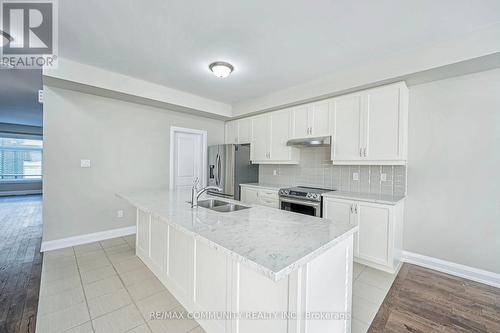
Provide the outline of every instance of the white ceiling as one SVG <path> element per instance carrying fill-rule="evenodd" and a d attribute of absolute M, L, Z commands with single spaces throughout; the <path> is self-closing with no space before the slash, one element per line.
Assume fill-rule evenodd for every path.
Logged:
<path fill-rule="evenodd" d="M 315 79 L 344 67 L 422 47 L 462 36 L 500 21 L 500 0 L 424 0 L 412 1 L 390 0 L 329 0 L 299 1 L 295 0 L 251 1 L 218 0 L 208 1 L 175 0 L 65 0 L 59 2 L 60 55 L 64 57 L 227 103 L 236 103 Z M 235 72 L 226 80 L 217 79 L 208 72 L 208 64 L 218 60 L 227 61 L 235 65 Z"/>

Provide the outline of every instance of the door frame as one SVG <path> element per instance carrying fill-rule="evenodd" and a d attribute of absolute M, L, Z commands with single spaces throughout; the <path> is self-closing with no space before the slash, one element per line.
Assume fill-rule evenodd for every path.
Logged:
<path fill-rule="evenodd" d="M 207 137 L 207 131 L 180 127 L 172 126 L 170 128 L 170 144 L 169 179 L 169 188 L 170 190 L 174 189 L 174 149 L 175 133 L 182 133 L 195 134 L 202 135 L 202 157 L 202 169 L 203 169 L 201 182 L 202 186 L 206 186 L 207 178 L 207 168 L 205 167 L 207 164 L 207 152 L 208 148 Z"/>

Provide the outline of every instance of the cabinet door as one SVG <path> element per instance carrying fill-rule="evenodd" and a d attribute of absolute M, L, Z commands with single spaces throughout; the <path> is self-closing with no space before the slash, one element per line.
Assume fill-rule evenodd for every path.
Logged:
<path fill-rule="evenodd" d="M 325 218 L 345 224 L 351 224 L 351 215 L 353 211 L 353 205 L 355 205 L 354 201 L 338 199 L 325 198 L 324 203 L 324 210 L 323 215 Z"/>
<path fill-rule="evenodd" d="M 249 204 L 258 204 L 259 202 L 258 193 L 258 189 L 245 187 L 241 187 L 241 202 Z"/>
<path fill-rule="evenodd" d="M 251 142 L 252 135 L 252 131 L 251 118 L 244 118 L 238 120 L 238 143 L 241 144 L 247 144 Z"/>
<path fill-rule="evenodd" d="M 296 107 L 292 110 L 293 118 L 293 132 L 292 134 L 294 138 L 302 138 L 310 136 L 309 132 L 310 124 L 310 119 L 311 115 L 310 111 L 311 107 L 310 105 L 304 105 Z"/>
<path fill-rule="evenodd" d="M 150 234 L 150 214 L 144 212 L 138 209 L 137 212 L 137 235 L 136 240 L 137 254 L 146 258 L 149 258 Z"/>
<path fill-rule="evenodd" d="M 312 115 L 312 135 L 317 136 L 326 136 L 330 135 L 330 101 L 324 101 L 318 102 L 313 104 Z"/>
<path fill-rule="evenodd" d="M 355 201 L 339 199 L 325 198 L 323 206 L 323 216 L 326 218 L 340 223 L 357 225 L 357 221 L 357 217 L 354 213 Z M 354 234 L 354 256 L 358 255 L 357 251 L 358 233 Z"/>
<path fill-rule="evenodd" d="M 335 99 L 333 104 L 334 108 L 333 115 L 333 137 L 332 152 L 331 156 L 333 161 L 346 161 L 359 160 L 363 159 L 360 153 L 362 137 L 362 112 L 363 100 L 361 95 L 350 95 L 348 96 Z"/>
<path fill-rule="evenodd" d="M 259 116 L 252 119 L 252 130 L 253 134 L 251 148 L 251 159 L 254 161 L 263 161 L 268 159 L 269 147 L 269 128 L 268 115 L 262 115 L 264 116 Z"/>
<path fill-rule="evenodd" d="M 292 148 L 285 145 L 290 138 L 290 131 L 291 113 L 287 110 L 282 111 L 270 113 L 270 134 L 271 140 L 270 159 L 277 161 L 290 160 L 290 151 Z"/>
<path fill-rule="evenodd" d="M 225 143 L 228 144 L 236 144 L 238 143 L 237 122 L 235 121 L 229 121 L 225 123 Z"/>
<path fill-rule="evenodd" d="M 259 190 L 259 204 L 265 206 L 273 208 L 279 208 L 279 197 L 277 191 Z"/>
<path fill-rule="evenodd" d="M 152 217 L 151 222 L 151 256 L 150 254 L 151 261 L 157 274 L 163 275 L 166 270 L 166 261 L 167 237 L 167 226 L 166 222 L 162 221 L 157 217 Z"/>
<path fill-rule="evenodd" d="M 366 141 L 364 145 L 367 150 L 367 158 L 371 160 L 395 160 L 402 159 L 402 132 L 400 102 L 400 88 L 396 85 L 382 88 L 371 90 L 366 95 L 367 106 L 365 120 L 367 125 L 366 132 Z"/>
<path fill-rule="evenodd" d="M 359 225 L 357 251 L 359 258 L 365 259 L 380 264 L 385 265 L 389 264 L 390 250 L 392 220 L 391 207 L 389 206 L 367 203 L 359 202 L 357 209 L 358 221 Z"/>

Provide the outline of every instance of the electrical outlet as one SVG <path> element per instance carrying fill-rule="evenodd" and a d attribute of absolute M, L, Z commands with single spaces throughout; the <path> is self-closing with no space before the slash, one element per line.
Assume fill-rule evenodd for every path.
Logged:
<path fill-rule="evenodd" d="M 117 218 L 123 218 L 124 216 L 124 211 L 122 210 L 117 210 Z"/>
<path fill-rule="evenodd" d="M 273 176 L 277 176 L 278 175 L 278 171 L 279 170 L 275 169 L 273 171 Z"/>
<path fill-rule="evenodd" d="M 359 181 L 359 173 L 355 172 L 353 172 L 352 176 L 352 180 L 355 181 Z"/>
<path fill-rule="evenodd" d="M 381 176 L 381 181 L 387 181 L 387 174 L 386 173 L 382 173 Z"/>
<path fill-rule="evenodd" d="M 80 164 L 81 168 L 90 168 L 91 166 L 91 161 L 87 159 L 82 159 Z"/>

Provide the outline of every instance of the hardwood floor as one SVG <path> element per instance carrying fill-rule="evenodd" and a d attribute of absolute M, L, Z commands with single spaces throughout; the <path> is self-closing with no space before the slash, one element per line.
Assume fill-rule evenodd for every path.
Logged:
<path fill-rule="evenodd" d="M 42 264 L 42 256 L 40 250 L 42 231 L 42 198 L 38 195 L 33 196 L 11 197 L 0 197 L 0 333 L 35 332 L 35 328 Z"/>
<path fill-rule="evenodd" d="M 500 289 L 410 264 L 404 264 L 371 325 L 368 332 L 410 332 L 415 333 L 420 332 L 424 333 L 433 332 L 500 332 Z"/>

